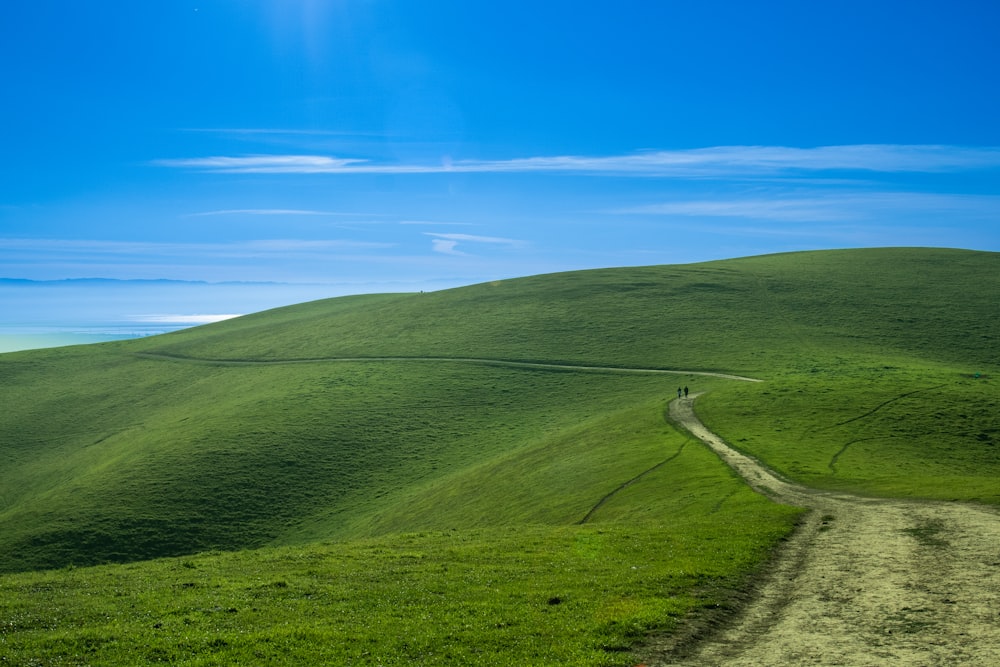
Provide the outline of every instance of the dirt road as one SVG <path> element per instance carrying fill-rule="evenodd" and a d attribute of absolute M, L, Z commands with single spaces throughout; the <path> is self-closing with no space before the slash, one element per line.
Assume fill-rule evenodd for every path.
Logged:
<path fill-rule="evenodd" d="M 609 373 L 687 375 L 719 378 L 750 382 L 761 382 L 759 379 L 719 372 L 675 369 L 622 367 L 618 366 L 584 365 L 537 362 L 471 357 L 440 357 L 428 356 L 406 357 L 329 357 L 274 359 L 258 359 L 254 358 L 232 359 L 200 357 L 158 352 L 137 352 L 134 356 L 147 359 L 221 366 L 274 365 L 362 362 L 416 362 L 477 364 L 482 365 L 536 369 L 549 369 Z"/>
<path fill-rule="evenodd" d="M 672 402 L 669 416 L 707 444 L 756 489 L 778 501 L 812 509 L 794 537 L 786 544 L 753 599 L 740 614 L 701 641 L 683 648 L 662 647 L 648 665 L 719 666 L 762 666 L 813 665 L 1000 666 L 1000 511 L 966 504 L 873 499 L 815 491 L 783 481 L 754 460 L 731 449 L 697 419 L 692 409 L 693 397 Z"/>

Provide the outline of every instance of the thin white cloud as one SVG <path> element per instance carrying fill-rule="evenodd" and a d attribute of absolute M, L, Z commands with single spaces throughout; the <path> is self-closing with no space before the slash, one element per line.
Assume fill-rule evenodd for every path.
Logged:
<path fill-rule="evenodd" d="M 185 217 L 198 217 L 219 216 L 242 215 L 269 216 L 345 216 L 354 214 L 326 211 L 298 209 L 229 209 L 225 210 L 208 211 L 189 214 Z"/>
<path fill-rule="evenodd" d="M 763 175 L 825 171 L 861 171 L 887 173 L 930 173 L 995 168 L 1000 167 L 1000 147 L 967 147 L 940 145 L 894 145 L 872 144 L 803 148 L 772 146 L 726 146 L 667 151 L 652 151 L 610 156 L 543 156 L 501 160 L 450 160 L 437 164 L 384 164 L 365 160 L 316 155 L 256 155 L 156 160 L 154 165 L 201 170 L 216 173 L 271 174 L 404 174 L 461 173 L 520 173 L 541 172 L 698 178 L 724 176 Z"/>
<path fill-rule="evenodd" d="M 324 253 L 339 251 L 365 249 L 379 249 L 395 247 L 395 243 L 369 242 L 333 239 L 327 240 L 274 239 L 249 240 L 225 243 L 172 243 L 66 239 L 0 238 L 0 252 L 9 251 L 32 254 L 53 255 L 85 255 L 93 257 L 110 256 L 202 256 L 247 257 L 271 254 Z"/>
<path fill-rule="evenodd" d="M 363 160 L 311 155 L 255 155 L 251 156 L 217 156 L 201 158 L 156 160 L 153 164 L 161 166 L 197 169 L 220 173 L 333 173 L 346 170 L 353 165 L 364 162 Z"/>
<path fill-rule="evenodd" d="M 0 251 L 7 250 L 26 252 L 51 253 L 86 253 L 109 254 L 132 254 L 148 252 L 151 248 L 177 244 L 160 244 L 144 242 L 96 240 L 18 238 L 0 238 Z"/>
<path fill-rule="evenodd" d="M 881 218 L 890 213 L 914 216 L 957 214 L 964 219 L 1000 216 L 1000 197 L 987 195 L 960 195 L 929 193 L 889 192 L 846 192 L 838 193 L 818 192 L 807 197 L 800 194 L 774 193 L 767 196 L 744 197 L 736 196 L 697 200 L 683 200 L 639 206 L 611 211 L 617 214 L 636 214 L 693 217 L 722 217 L 795 222 L 830 222 Z"/>
<path fill-rule="evenodd" d="M 466 255 L 457 249 L 458 243 L 480 243 L 511 246 L 512 247 L 520 246 L 525 243 L 519 240 L 497 237 L 493 237 L 454 233 L 445 233 L 423 232 L 427 236 L 432 237 L 432 247 L 435 252 L 452 255 Z"/>
<path fill-rule="evenodd" d="M 373 242 L 364 242 L 349 240 L 311 240 L 289 239 L 269 239 L 267 240 L 255 240 L 242 242 L 232 245 L 237 249 L 244 249 L 253 251 L 274 252 L 301 251 L 322 251 L 365 248 L 382 248 L 395 247 L 395 243 Z"/>
<path fill-rule="evenodd" d="M 398 223 L 404 225 L 416 225 L 439 226 L 480 226 L 476 223 L 466 222 L 450 222 L 432 221 L 410 220 L 403 220 Z"/>
<path fill-rule="evenodd" d="M 447 239 L 458 241 L 465 241 L 481 243 L 501 244 L 514 245 L 519 245 L 524 242 L 518 240 L 498 237 L 493 237 L 474 235 L 455 233 L 443 233 L 425 232 L 426 235 L 438 238 Z"/>
<path fill-rule="evenodd" d="M 242 314 L 165 314 L 161 315 L 146 315 L 133 317 L 131 321 L 146 323 L 181 324 L 194 325 L 213 323 L 238 317 Z"/>
<path fill-rule="evenodd" d="M 217 134 L 222 135 L 279 136 L 288 135 L 292 136 L 349 137 L 376 137 L 381 138 L 386 135 L 382 132 L 373 132 L 341 130 L 298 129 L 282 128 L 183 128 L 183 132 Z"/>
<path fill-rule="evenodd" d="M 813 198 L 780 199 L 754 198 L 723 200 L 697 200 L 672 202 L 622 209 L 614 213 L 631 214 L 644 214 L 693 217 L 734 217 L 773 220 L 813 222 L 842 220 L 849 217 L 842 207 L 834 206 L 829 199 L 817 197 Z"/>
<path fill-rule="evenodd" d="M 456 247 L 459 241 L 453 240 L 437 238 L 432 239 L 432 251 L 444 254 L 463 256 L 467 254 L 457 250 Z"/>

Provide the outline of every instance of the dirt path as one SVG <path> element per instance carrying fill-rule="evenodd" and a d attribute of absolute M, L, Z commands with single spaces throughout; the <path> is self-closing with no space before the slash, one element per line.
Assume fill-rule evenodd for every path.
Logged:
<path fill-rule="evenodd" d="M 223 366 L 247 366 L 358 362 L 428 362 L 439 363 L 446 362 L 522 368 L 547 369 L 610 373 L 688 375 L 726 379 L 749 382 L 761 382 L 760 379 L 718 372 L 691 370 L 567 364 L 470 357 L 322 357 L 267 360 L 263 359 L 227 359 L 196 357 L 155 352 L 139 352 L 134 355 L 145 359 Z"/>
<path fill-rule="evenodd" d="M 759 491 L 781 502 L 811 508 L 802 526 L 781 551 L 753 601 L 727 625 L 687 650 L 661 646 L 658 658 L 647 661 L 649 665 L 713 666 L 718 665 L 762 666 L 813 665 L 1000 666 L 1000 511 L 965 504 L 873 499 L 815 491 L 783 481 L 754 460 L 731 449 L 699 421 L 692 409 L 693 398 L 674 401 L 670 407 L 670 418 L 704 442 Z"/>

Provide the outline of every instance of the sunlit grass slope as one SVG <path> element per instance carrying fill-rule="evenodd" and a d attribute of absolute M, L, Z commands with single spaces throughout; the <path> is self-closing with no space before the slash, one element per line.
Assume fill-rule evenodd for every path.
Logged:
<path fill-rule="evenodd" d="M 78 568 L 0 577 L 0 660 L 117 664 L 450 664 L 634 665 L 631 650 L 652 633 L 671 631 L 688 613 L 725 607 L 791 527 L 797 513 L 752 492 L 708 451 L 664 422 L 665 397 L 680 378 L 483 366 L 461 363 L 383 362 L 221 366 L 144 359 L 132 408 L 147 421 L 133 428 L 109 420 L 124 408 L 117 393 L 95 392 L 95 422 L 71 408 L 79 392 L 37 409 L 66 408 L 67 415 L 46 427 L 73 435 L 46 460 L 21 468 L 47 478 L 48 495 L 22 487 L 5 516 L 8 557 L 15 568 L 70 562 L 83 563 L 276 542 L 298 545 L 130 565 Z M 99 375 L 78 366 L 82 384 L 125 381 L 110 358 Z M 180 393 L 191 398 L 168 408 L 156 404 Z M 55 532 L 39 518 L 62 515 Z M 50 362 L 64 369 L 76 350 Z M 91 444 L 76 451 L 67 445 L 73 439 Z M 108 427 L 119 430 L 107 438 L 95 434 Z"/>
<path fill-rule="evenodd" d="M 480 485 L 458 483 L 450 503 L 440 499 L 436 513 L 426 498 L 414 505 L 415 516 L 404 520 L 402 507 L 387 522 L 428 521 L 452 528 L 389 534 L 377 538 L 150 561 L 139 564 L 69 569 L 0 577 L 0 660 L 52 664 L 81 659 L 91 666 L 166 662 L 171 664 L 594 665 L 634 665 L 634 651 L 650 634 L 674 631 L 688 614 L 727 607 L 797 515 L 751 492 L 704 448 L 666 427 L 660 417 L 662 401 L 654 400 L 597 420 L 592 429 L 573 428 L 522 463 L 513 455 L 485 466 L 487 475 L 466 475 Z M 593 501 L 586 487 L 599 488 L 606 498 L 583 525 L 576 509 Z M 538 507 L 524 495 L 531 484 L 541 484 L 553 507 Z M 627 472 L 630 447 L 643 453 L 642 473 Z M 596 483 L 585 470 L 587 461 L 606 466 Z M 630 483 L 615 495 L 612 486 Z"/>
<path fill-rule="evenodd" d="M 311 358 L 329 356 L 434 355 L 546 360 L 742 372 L 768 380 L 767 386 L 731 384 L 704 399 L 703 416 L 739 446 L 758 455 L 785 474 L 815 485 L 879 494 L 1000 501 L 1000 413 L 996 380 L 1000 342 L 1000 254 L 957 250 L 911 248 L 790 253 L 692 265 L 631 268 L 537 276 L 429 294 L 389 297 L 369 310 L 341 301 L 337 317 L 330 317 L 323 301 L 221 325 L 217 333 L 185 332 L 149 342 L 167 353 L 220 358 Z M 229 345 L 228 326 L 240 327 L 240 345 Z M 277 325 L 288 345 L 279 349 L 271 342 Z M 318 326 L 298 328 L 301 321 L 312 321 Z"/>
<path fill-rule="evenodd" d="M 409 534 L 332 544 L 210 554 L 132 564 L 0 576 L 0 660 L 10 664 L 335 665 L 518 665 L 633 666 L 641 659 L 633 650 L 652 632 L 674 631 L 689 612 L 731 606 L 733 588 L 746 585 L 739 575 L 754 570 L 787 526 L 746 505 L 743 512 L 719 512 L 712 521 L 688 512 L 669 530 L 638 523 L 566 527 L 526 526 Z M 745 500 L 730 497 L 734 507 Z"/>
<path fill-rule="evenodd" d="M 785 474 L 818 484 L 875 492 L 998 500 L 996 486 L 998 440 L 995 344 L 1000 336 L 1000 256 L 994 253 L 921 249 L 874 249 L 776 255 L 693 265 L 614 269 L 540 276 L 425 294 L 360 296 L 308 303 L 150 339 L 0 356 L 0 443 L 6 463 L 0 471 L 0 569 L 15 569 L 153 557 L 212 548 L 237 548 L 316 537 L 352 537 L 400 530 L 527 521 L 566 523 L 582 516 L 614 484 L 646 468 L 662 453 L 658 443 L 616 448 L 618 415 L 674 390 L 670 376 L 626 375 L 440 361 L 450 357 L 743 372 L 768 380 L 761 384 L 722 383 L 702 401 L 705 419 L 739 446 L 761 456 Z M 611 449 L 582 446 L 592 438 Z M 193 363 L 195 359 L 253 363 Z"/>
<path fill-rule="evenodd" d="M 528 277 L 424 294 L 392 295 L 313 302 L 144 341 L 140 345 L 163 352 L 215 358 L 283 359 L 352 356 L 461 356 L 701 369 L 763 374 L 811 369 L 815 362 L 837 357 L 882 359 L 888 355 L 974 366 L 995 363 L 1000 285 L 1000 254 L 938 249 L 866 249 L 782 254 L 688 265 L 597 270 Z"/>
<path fill-rule="evenodd" d="M 352 297 L 302 304 L 151 339 L 0 355 L 0 570 L 12 571 L 140 560 L 223 549 L 232 554 L 0 577 L 0 658 L 14 662 L 80 654 L 88 664 L 269 662 L 276 664 L 630 664 L 629 649 L 650 632 L 669 630 L 687 611 L 723 604 L 789 529 L 796 513 L 753 493 L 710 453 L 663 420 L 666 403 L 680 384 L 705 393 L 696 406 L 709 426 L 785 474 L 808 483 L 866 493 L 1000 502 L 1000 426 L 996 350 L 1000 335 L 1000 254 L 950 250 L 883 249 L 789 254 L 692 265 L 614 269 L 539 276 L 432 293 Z M 680 376 L 508 364 L 503 361 L 604 367 L 715 370 L 759 377 L 753 384 L 684 373 Z"/>
<path fill-rule="evenodd" d="M 666 392 L 661 378 L 484 367 L 459 363 L 361 362 L 219 367 L 136 358 L 113 348 L 75 348 L 56 353 L 23 355 L 5 363 L 9 380 L 21 390 L 6 389 L 5 446 L 2 564 L 5 569 L 135 559 L 214 548 L 236 548 L 292 539 L 303 526 L 315 533 L 317 520 L 325 526 L 319 536 L 353 536 L 380 531 L 376 514 L 397 512 L 398 500 L 450 476 L 472 474 L 495 461 L 543 450 L 567 432 L 615 428 L 615 414 Z M 579 457 L 584 492 L 569 503 L 552 492 L 556 481 L 542 478 L 517 490 L 531 506 L 518 520 L 543 520 L 555 499 L 563 510 L 545 520 L 563 524 L 583 517 L 601 494 L 666 456 L 662 439 L 654 432 L 637 446 L 620 446 L 607 436 L 599 445 L 626 460 L 612 479 L 597 463 L 597 451 L 563 452 L 568 459 Z M 476 513 L 446 506 L 454 526 L 489 524 L 491 514 L 504 514 L 504 496 L 493 496 L 490 476 L 483 475 L 476 485 L 485 497 Z M 424 522 L 394 521 L 391 529 L 421 528 Z M 661 407 L 646 406 L 658 418 Z"/>
<path fill-rule="evenodd" d="M 754 454 L 785 475 L 812 486 L 877 495 L 1000 503 L 1000 393 L 996 365 L 936 365 L 896 359 L 883 366 L 853 366 L 839 362 L 815 368 L 814 372 L 775 375 L 765 388 L 749 391 L 744 387 L 728 386 L 700 401 L 699 412 L 729 443 Z M 977 379 L 971 368 L 985 368 Z"/>

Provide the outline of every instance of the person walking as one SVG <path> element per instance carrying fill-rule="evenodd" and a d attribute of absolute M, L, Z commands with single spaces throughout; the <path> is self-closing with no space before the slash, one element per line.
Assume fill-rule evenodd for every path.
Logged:
<path fill-rule="evenodd" d="M 684 386 L 683 391 L 685 399 L 686 398 L 688 397 L 689 390 L 687 386 Z"/>
<path fill-rule="evenodd" d="M 677 391 L 677 395 L 678 399 L 680 399 L 682 395 L 682 388 L 678 387 Z"/>

